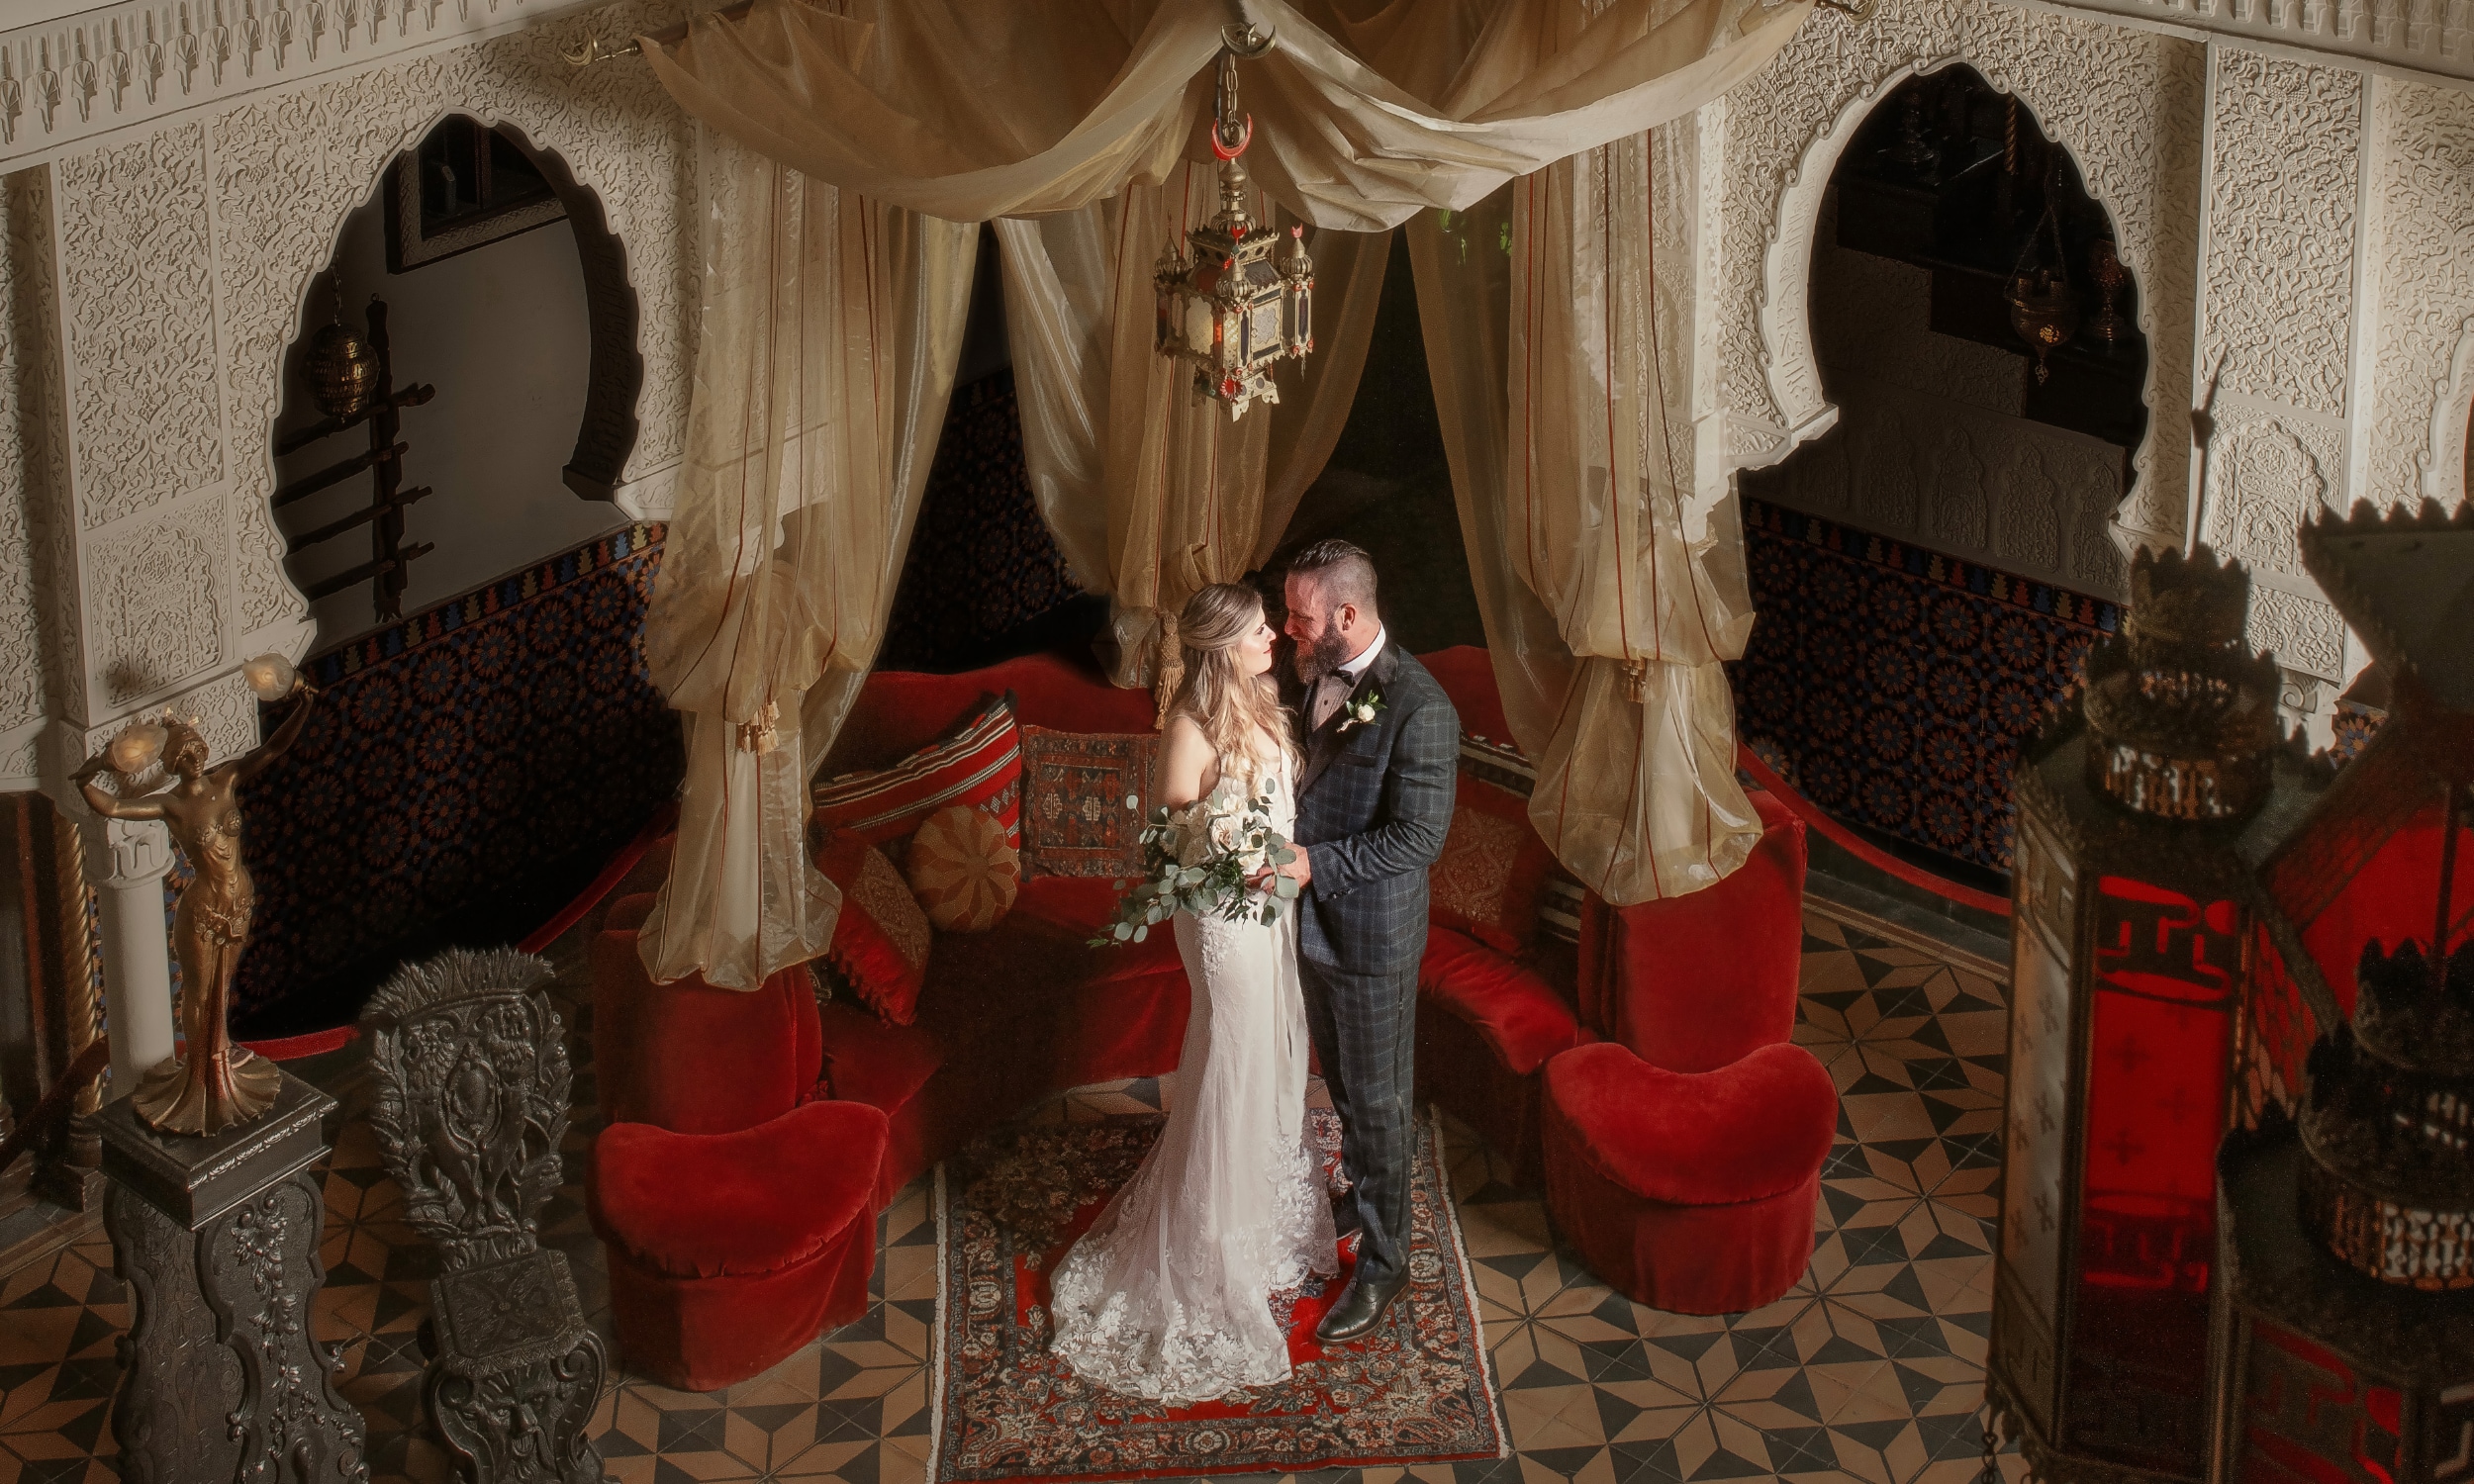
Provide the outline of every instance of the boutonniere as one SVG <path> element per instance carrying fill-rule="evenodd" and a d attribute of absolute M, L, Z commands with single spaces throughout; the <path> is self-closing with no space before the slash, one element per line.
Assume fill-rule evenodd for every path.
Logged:
<path fill-rule="evenodd" d="M 1386 706 L 1379 686 L 1373 687 L 1360 696 L 1353 697 L 1345 704 L 1343 718 L 1336 732 L 1344 733 L 1356 727 L 1373 722 Z"/>

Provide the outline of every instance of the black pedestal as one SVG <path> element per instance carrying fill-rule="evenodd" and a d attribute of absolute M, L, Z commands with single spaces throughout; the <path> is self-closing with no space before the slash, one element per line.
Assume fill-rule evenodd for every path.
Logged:
<path fill-rule="evenodd" d="M 158 1133 L 139 1120 L 126 1097 L 96 1114 L 108 1179 L 104 1221 L 114 1244 L 116 1272 L 132 1287 L 132 1324 L 119 1348 L 124 1369 L 111 1420 L 127 1484 L 356 1484 L 367 1479 L 362 1419 L 333 1389 L 334 1355 L 312 1336 L 311 1306 L 322 1281 L 323 1194 L 311 1166 L 327 1150 L 322 1124 L 335 1103 L 287 1072 L 273 1108 L 252 1123 L 204 1139 Z"/>

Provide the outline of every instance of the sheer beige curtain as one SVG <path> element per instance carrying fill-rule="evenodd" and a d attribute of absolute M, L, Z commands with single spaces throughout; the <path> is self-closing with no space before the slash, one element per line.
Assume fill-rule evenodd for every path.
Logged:
<path fill-rule="evenodd" d="M 1740 655 L 1753 620 L 1732 502 L 1694 501 L 1695 433 L 1690 417 L 1693 124 L 1688 120 L 1562 160 L 1453 223 L 1438 216 L 1411 229 L 1423 321 L 1474 577 L 1510 720 L 1541 770 L 1531 817 L 1567 867 L 1611 902 L 1624 903 L 1686 894 L 1735 871 L 1759 836 L 1760 822 L 1734 778 L 1733 713 L 1722 662 Z"/>
<path fill-rule="evenodd" d="M 807 0 L 755 0 L 745 13 L 708 12 L 674 43 L 646 39 L 645 55 L 675 99 L 702 121 L 814 178 L 927 215 L 960 222 L 1071 212 L 1116 195 L 1127 183 L 1164 184 L 1186 159 L 1202 160 L 1214 63 L 1230 0 L 845 0 L 838 14 Z M 1352 0 L 1309 0 L 1311 15 L 1284 0 L 1243 0 L 1244 16 L 1276 34 L 1271 52 L 1243 65 L 1243 106 L 1257 123 L 1247 166 L 1267 194 L 1317 227 L 1385 230 L 1428 208 L 1460 209 L 1556 160 L 1683 116 L 1765 64 L 1810 14 L 1811 0 L 1762 7 L 1758 0 L 1399 0 L 1369 18 Z"/>
<path fill-rule="evenodd" d="M 691 401 L 689 456 L 645 628 L 651 678 L 688 720 L 688 799 L 671 872 L 640 938 L 640 955 L 657 981 L 700 973 L 715 985 L 752 990 L 777 969 L 817 956 L 828 943 L 839 899 L 806 855 L 807 779 L 876 652 L 955 367 L 977 232 L 870 202 L 701 132 L 700 178 L 706 199 L 700 339 Z"/>
<path fill-rule="evenodd" d="M 1162 248 L 1218 210 L 1215 167 L 1189 164 L 1158 187 L 1137 185 L 1101 204 L 1038 220 L 998 222 L 1027 466 L 1035 496 L 1083 587 L 1112 597 L 1110 678 L 1137 687 L 1162 679 L 1155 664 L 1168 619 L 1199 586 L 1238 578 L 1267 559 L 1337 441 L 1364 367 L 1387 255 L 1389 235 L 1315 229 L 1306 241 L 1315 262 L 1316 350 L 1302 365 L 1285 364 L 1275 374 L 1283 399 L 1231 422 L 1219 405 L 1192 392 L 1192 369 L 1159 355 L 1153 347 L 1153 270 Z M 1257 194 L 1249 211 L 1268 218 L 1272 208 Z"/>

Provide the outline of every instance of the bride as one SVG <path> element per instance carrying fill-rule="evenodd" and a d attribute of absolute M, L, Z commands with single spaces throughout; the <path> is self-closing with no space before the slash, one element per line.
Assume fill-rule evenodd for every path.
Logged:
<path fill-rule="evenodd" d="M 1272 1300 L 1312 1272 L 1329 1276 L 1338 1270 L 1333 1219 L 1304 1119 L 1308 1040 L 1297 968 L 1295 912 L 1284 911 L 1273 924 L 1177 915 L 1173 925 L 1191 987 L 1191 1007 L 1171 1110 L 1157 1143 L 1136 1172 L 1057 1268 L 1052 1284 L 1055 1351 L 1084 1379 L 1113 1391 L 1174 1403 L 1208 1401 L 1237 1388 L 1278 1383 L 1289 1374 L 1287 1339 Z M 1171 707 L 1154 782 L 1154 803 L 1178 808 L 1209 795 L 1271 797 L 1275 828 L 1285 835 L 1294 828 L 1294 746 L 1270 674 L 1274 632 L 1253 590 L 1226 584 L 1203 588 L 1187 603 L 1178 625 L 1186 675 Z"/>

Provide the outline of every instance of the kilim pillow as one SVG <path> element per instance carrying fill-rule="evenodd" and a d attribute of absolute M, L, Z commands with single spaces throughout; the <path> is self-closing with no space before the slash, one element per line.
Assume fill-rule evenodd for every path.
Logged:
<path fill-rule="evenodd" d="M 1159 741 L 1157 735 L 1074 733 L 1027 725 L 1021 727 L 1024 807 L 1021 836 L 1022 877 L 1132 877 L 1141 875 L 1140 816 L 1148 810 L 1151 775 Z M 1143 800 L 1140 810 L 1127 808 L 1129 794 Z"/>
<path fill-rule="evenodd" d="M 934 927 L 950 931 L 979 932 L 993 928 L 1010 908 L 1017 894 L 1020 867 L 1018 852 L 1006 839 L 1004 831 L 991 816 L 964 806 L 948 806 L 928 818 L 912 838 L 905 871 L 913 894 Z"/>
<path fill-rule="evenodd" d="M 1528 819 L 1526 798 L 1466 774 L 1459 781 L 1455 805 L 1442 854 L 1430 873 L 1430 919 L 1438 925 L 1454 928 L 1507 955 L 1523 954 L 1537 929 L 1541 888 L 1554 860 Z"/>
<path fill-rule="evenodd" d="M 889 1023 L 908 1025 L 914 1018 L 932 937 L 929 921 L 900 874 L 882 852 L 852 832 L 828 835 L 817 852 L 817 870 L 842 890 L 842 903 L 826 957 L 842 982 Z"/>
<path fill-rule="evenodd" d="M 903 862 L 910 837 L 933 812 L 955 804 L 986 812 L 1003 828 L 1009 844 L 1019 845 L 1019 806 L 1022 772 L 1020 732 L 1009 697 L 995 697 L 948 734 L 887 769 L 846 774 L 813 787 L 814 825 L 823 832 L 848 832 L 884 850 L 891 861 Z"/>
<path fill-rule="evenodd" d="M 1461 741 L 1461 776 L 1490 784 L 1526 801 L 1533 795 L 1536 780 L 1535 768 L 1516 746 L 1463 733 Z M 1578 945 L 1580 905 L 1586 889 L 1550 854 L 1536 901 L 1537 930 L 1544 937 L 1570 946 Z"/>

